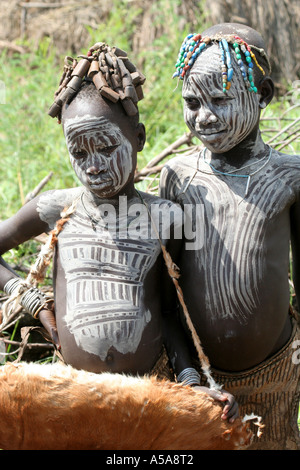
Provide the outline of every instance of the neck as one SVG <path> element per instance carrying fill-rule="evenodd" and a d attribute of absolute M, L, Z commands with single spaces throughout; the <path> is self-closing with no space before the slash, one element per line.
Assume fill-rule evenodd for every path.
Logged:
<path fill-rule="evenodd" d="M 207 150 L 206 154 L 212 164 L 217 163 L 219 166 L 221 161 L 223 165 L 228 165 L 234 168 L 238 168 L 250 162 L 252 159 L 254 164 L 256 160 L 261 159 L 266 151 L 266 145 L 263 141 L 259 129 L 256 128 L 247 138 L 239 144 L 228 151 L 222 153 L 208 152 Z"/>
<path fill-rule="evenodd" d="M 111 197 L 101 197 L 87 189 L 85 191 L 87 198 L 91 201 L 97 206 L 101 205 L 102 204 L 109 204 L 113 206 L 117 209 L 119 205 L 119 198 L 122 197 L 127 197 L 127 201 L 129 201 L 134 198 L 136 197 L 135 189 L 134 186 L 133 181 L 127 184 L 127 185 L 123 187 L 121 191 Z"/>

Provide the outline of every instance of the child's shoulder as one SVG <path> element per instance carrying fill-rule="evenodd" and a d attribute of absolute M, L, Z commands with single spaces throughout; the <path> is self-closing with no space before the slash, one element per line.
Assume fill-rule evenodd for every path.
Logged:
<path fill-rule="evenodd" d="M 143 192 L 139 190 L 139 194 L 142 201 L 148 208 L 148 209 L 152 207 L 153 205 L 156 209 L 158 208 L 162 210 L 163 211 L 174 211 L 178 213 L 179 215 L 182 211 L 180 205 L 170 200 L 162 198 L 162 197 L 148 193 Z"/>
<path fill-rule="evenodd" d="M 300 170 L 300 155 L 296 154 L 286 154 L 281 152 L 274 149 L 273 148 L 272 155 L 272 160 L 275 165 L 279 167 L 289 167 L 289 166 L 297 168 L 297 166 Z"/>
<path fill-rule="evenodd" d="M 151 222 L 151 237 L 153 234 L 155 239 L 157 234 L 164 244 L 176 238 L 181 237 L 184 224 L 184 214 L 182 209 L 178 204 L 166 199 L 146 193 L 139 192 L 140 198 L 142 198 L 144 204 L 147 208 L 148 214 L 148 218 Z"/>
<path fill-rule="evenodd" d="M 39 197 L 37 203 L 37 210 L 41 219 L 49 225 L 50 229 L 53 229 L 57 220 L 61 219 L 61 213 L 64 209 L 68 207 L 81 195 L 82 191 L 82 187 L 78 187 L 74 188 L 58 190 L 50 190 L 43 193 Z"/>
<path fill-rule="evenodd" d="M 143 192 L 139 191 L 140 198 L 141 198 L 152 218 L 155 222 L 159 223 L 164 220 L 165 225 L 169 224 L 170 225 L 181 226 L 183 223 L 183 210 L 179 204 L 167 199 L 162 198 L 158 196 Z"/>
<path fill-rule="evenodd" d="M 168 170 L 178 171 L 179 170 L 192 171 L 192 170 L 197 168 L 197 166 L 199 158 L 199 152 L 191 154 L 184 154 L 174 157 L 168 161 L 167 162 L 164 166 L 163 169 Z"/>

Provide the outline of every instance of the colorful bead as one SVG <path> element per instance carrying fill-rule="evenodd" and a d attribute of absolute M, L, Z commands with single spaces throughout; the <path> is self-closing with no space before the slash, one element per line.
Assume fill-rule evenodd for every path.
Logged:
<path fill-rule="evenodd" d="M 175 67 L 177 69 L 172 78 L 177 77 L 183 80 L 186 73 L 193 65 L 195 61 L 208 44 L 212 42 L 219 43 L 220 52 L 221 54 L 222 70 L 223 92 L 226 93 L 230 89 L 234 71 L 232 65 L 231 51 L 230 44 L 233 48 L 236 59 L 240 69 L 241 74 L 246 86 L 249 91 L 257 93 L 257 89 L 254 84 L 253 73 L 254 63 L 265 76 L 264 71 L 257 61 L 255 54 L 251 51 L 251 47 L 243 40 L 239 36 L 229 35 L 221 38 L 219 37 L 202 37 L 201 34 L 189 34 L 184 40 L 181 46 Z"/>

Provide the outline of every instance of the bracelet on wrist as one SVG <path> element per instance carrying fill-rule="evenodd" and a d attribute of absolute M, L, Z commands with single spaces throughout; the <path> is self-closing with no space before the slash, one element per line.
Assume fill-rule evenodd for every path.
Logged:
<path fill-rule="evenodd" d="M 23 280 L 18 278 L 11 278 L 5 285 L 3 289 L 5 293 L 11 296 L 16 295 L 20 297 L 19 300 L 20 305 L 24 308 L 26 312 L 30 314 L 36 319 L 39 313 L 43 308 L 47 308 L 47 300 L 43 293 L 36 287 L 26 286 Z"/>
<path fill-rule="evenodd" d="M 200 375 L 195 368 L 187 368 L 185 369 L 184 369 L 178 374 L 177 378 L 177 382 L 183 383 L 184 385 L 188 385 L 193 386 L 200 385 Z"/>

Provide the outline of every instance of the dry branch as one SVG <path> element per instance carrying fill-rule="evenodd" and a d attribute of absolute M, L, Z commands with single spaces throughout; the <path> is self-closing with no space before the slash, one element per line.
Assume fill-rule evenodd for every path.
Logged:
<path fill-rule="evenodd" d="M 15 44 L 12 42 L 4 40 L 0 40 L 0 49 L 7 49 L 13 52 L 18 52 L 16 53 L 24 54 L 25 52 L 25 48 Z"/>
<path fill-rule="evenodd" d="M 24 203 L 25 204 L 38 195 L 38 194 L 44 187 L 49 181 L 52 177 L 53 176 L 53 172 L 51 171 L 45 178 L 41 180 L 39 184 L 29 193 L 27 195 L 25 198 Z"/>

